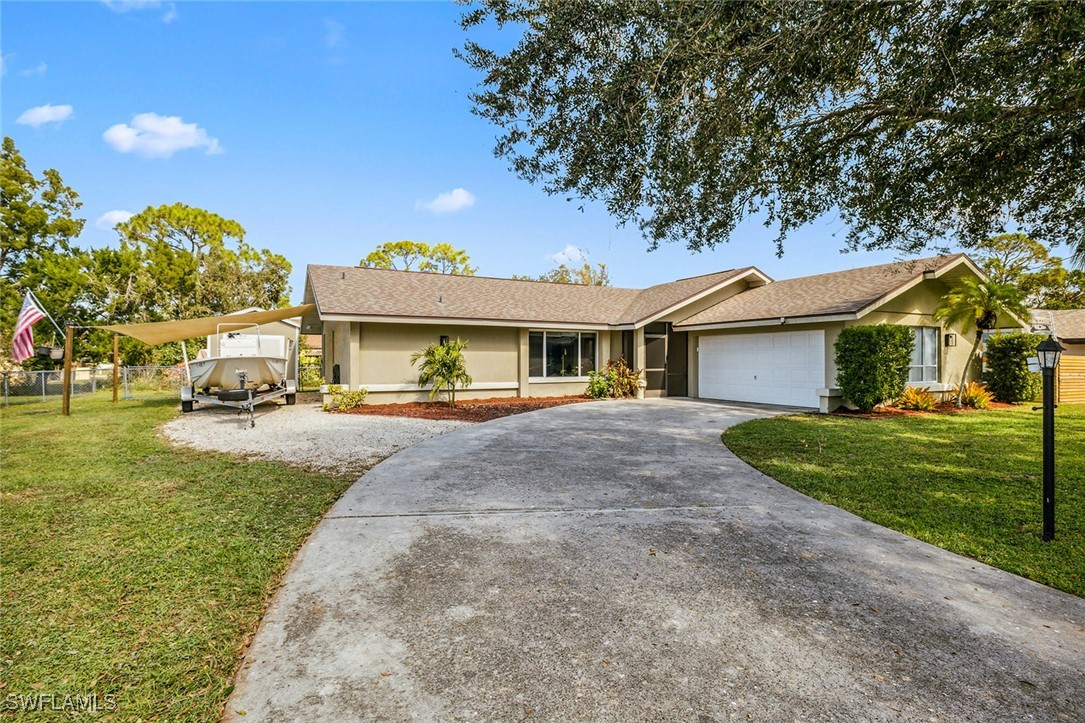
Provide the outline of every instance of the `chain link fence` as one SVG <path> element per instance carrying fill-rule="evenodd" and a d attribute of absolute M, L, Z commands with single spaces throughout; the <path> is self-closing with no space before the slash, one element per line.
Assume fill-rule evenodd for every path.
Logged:
<path fill-rule="evenodd" d="M 0 381 L 3 407 L 26 403 L 42 402 L 61 398 L 63 390 L 63 372 L 59 370 L 43 371 L 16 371 L 4 372 Z M 169 393 L 178 393 L 184 377 L 183 369 L 172 366 L 145 366 L 141 367 L 121 367 L 119 374 L 120 391 L 126 401 Z M 73 371 L 71 390 L 73 396 L 105 391 L 111 392 L 113 387 L 113 369 L 77 369 Z"/>
<path fill-rule="evenodd" d="M 321 365 L 316 364 L 314 365 L 300 365 L 299 370 L 297 384 L 298 392 L 317 391 L 323 382 Z"/>

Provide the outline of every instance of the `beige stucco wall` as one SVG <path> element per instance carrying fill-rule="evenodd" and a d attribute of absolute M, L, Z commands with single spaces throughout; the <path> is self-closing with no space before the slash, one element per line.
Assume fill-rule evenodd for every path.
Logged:
<path fill-rule="evenodd" d="M 457 398 L 469 399 L 514 396 L 558 396 L 582 394 L 586 388 L 586 380 L 534 382 L 528 376 L 529 328 L 485 326 L 324 321 L 325 377 L 330 383 L 333 365 L 340 364 L 340 383 L 351 389 L 365 388 L 369 391 L 367 403 L 398 403 L 428 399 L 428 390 L 417 389 L 417 367 L 410 365 L 410 355 L 431 343 L 438 343 L 442 335 L 467 340 L 468 345 L 464 352 L 468 371 L 474 380 L 472 388 L 457 392 Z M 597 364 L 601 367 L 612 354 L 620 354 L 621 333 L 597 330 Z"/>
<path fill-rule="evenodd" d="M 974 331 L 965 335 L 959 327 L 953 328 L 942 325 L 933 319 L 933 312 L 948 289 L 941 281 L 928 280 L 889 302 L 879 309 L 856 321 L 847 322 L 847 326 L 883 323 L 890 323 L 911 326 L 936 326 L 941 328 L 940 337 L 939 384 L 950 388 L 958 384 L 965 365 L 971 361 L 970 355 L 975 336 Z M 836 369 L 831 357 L 826 367 L 831 386 L 835 386 Z M 957 334 L 956 347 L 945 347 L 945 335 L 948 331 Z M 978 380 L 979 365 L 973 362 L 967 379 Z M 827 350 L 832 350 L 828 334 L 826 340 Z M 937 385 L 920 384 L 916 386 L 930 386 L 937 390 Z"/>
<path fill-rule="evenodd" d="M 350 383 L 368 388 L 370 403 L 383 403 L 421 400 L 428 397 L 428 390 L 417 390 L 418 367 L 410 365 L 410 355 L 432 343 L 438 343 L 442 335 L 465 340 L 468 344 L 464 352 L 468 372 L 472 377 L 475 388 L 457 392 L 457 396 L 464 398 L 516 396 L 519 386 L 520 330 L 516 328 L 450 325 L 364 323 L 360 327 L 359 345 L 355 347 L 360 364 L 357 380 Z"/>

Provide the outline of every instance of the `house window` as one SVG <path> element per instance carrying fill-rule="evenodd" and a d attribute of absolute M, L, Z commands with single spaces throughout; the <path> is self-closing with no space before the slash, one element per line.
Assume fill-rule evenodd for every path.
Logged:
<path fill-rule="evenodd" d="M 531 331 L 529 335 L 529 376 L 536 378 L 576 378 L 585 376 L 596 368 L 596 334 L 567 331 Z"/>
<path fill-rule="evenodd" d="M 940 329 L 936 327 L 914 327 L 915 341 L 910 363 L 909 382 L 938 382 L 938 366 Z"/>
<path fill-rule="evenodd" d="M 448 335 L 442 335 L 438 337 L 440 346 L 444 347 L 449 345 L 450 339 Z"/>

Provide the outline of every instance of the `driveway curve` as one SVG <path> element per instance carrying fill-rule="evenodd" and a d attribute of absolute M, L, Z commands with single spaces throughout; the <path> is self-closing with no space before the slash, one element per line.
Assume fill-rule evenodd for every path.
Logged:
<path fill-rule="evenodd" d="M 382 462 L 357 482 L 327 515 L 295 559 L 253 642 L 225 711 L 226 720 L 518 721 L 931 720 L 945 721 L 1082 720 L 1085 716 L 1085 601 L 927 545 L 801 495 L 742 463 L 719 442 L 724 427 L 777 411 L 685 400 L 573 404 L 458 430 L 417 444 Z"/>

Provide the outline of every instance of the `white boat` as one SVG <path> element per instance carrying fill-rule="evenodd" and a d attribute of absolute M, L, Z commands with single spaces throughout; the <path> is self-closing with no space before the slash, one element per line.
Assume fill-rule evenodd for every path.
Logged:
<path fill-rule="evenodd" d="M 293 341 L 283 336 L 261 336 L 257 325 L 244 325 L 255 329 L 255 334 L 244 331 L 222 331 L 221 326 L 237 326 L 237 324 L 220 324 L 218 339 L 218 356 L 197 358 L 186 362 L 190 382 L 182 387 L 182 412 L 192 412 L 195 405 L 201 402 L 233 407 L 247 413 L 250 427 L 254 425 L 253 406 L 284 396 L 287 405 L 295 404 L 296 380 L 287 379 Z"/>
<path fill-rule="evenodd" d="M 255 356 L 251 357 L 218 357 L 190 360 L 189 369 L 193 386 L 198 389 L 218 388 L 223 389 L 240 389 L 240 379 L 242 372 L 246 378 L 246 386 L 257 389 L 265 385 L 280 385 L 285 378 L 288 359 L 284 356 Z"/>
<path fill-rule="evenodd" d="M 219 356 L 199 358 L 187 362 L 192 386 L 198 389 L 239 389 L 243 386 L 255 389 L 265 386 L 281 385 L 286 378 L 291 342 L 285 336 L 261 336 L 257 327 L 255 333 L 239 331 L 219 331 L 218 338 Z M 244 385 L 239 382 L 243 372 L 246 381 Z"/>

